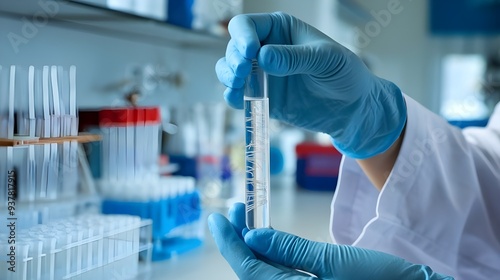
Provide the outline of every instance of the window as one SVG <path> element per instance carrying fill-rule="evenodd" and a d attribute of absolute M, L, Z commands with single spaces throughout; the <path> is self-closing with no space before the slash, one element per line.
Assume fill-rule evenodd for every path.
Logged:
<path fill-rule="evenodd" d="M 454 54 L 443 57 L 442 65 L 442 85 L 441 107 L 440 112 L 442 116 L 449 120 L 480 120 L 488 117 L 488 109 L 484 102 L 482 94 L 481 81 L 483 80 L 486 64 L 485 59 L 479 55 L 463 55 Z"/>

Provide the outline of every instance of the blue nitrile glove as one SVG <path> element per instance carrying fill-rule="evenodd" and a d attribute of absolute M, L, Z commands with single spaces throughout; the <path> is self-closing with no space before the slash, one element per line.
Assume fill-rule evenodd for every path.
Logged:
<path fill-rule="evenodd" d="M 333 40 L 311 26 L 289 15 L 280 13 L 258 14 L 239 15 L 230 20 L 229 27 L 231 39 L 228 43 L 225 56 L 217 62 L 216 72 L 220 81 L 228 87 L 224 94 L 228 104 L 235 108 L 243 109 L 243 92 L 245 80 L 251 69 L 251 60 L 256 58 L 260 67 L 268 73 L 270 113 L 271 117 L 310 130 L 329 134 L 332 138 L 334 146 L 341 152 L 349 157 L 361 159 L 371 157 L 387 150 L 401 134 L 406 121 L 406 106 L 400 89 L 392 83 L 374 75 L 357 56 Z"/>
<path fill-rule="evenodd" d="M 270 229 L 257 229 L 249 231 L 245 227 L 244 205 L 238 202 L 230 211 L 230 221 L 220 214 L 212 214 L 208 220 L 211 232 L 221 253 L 240 279 L 272 280 L 285 279 L 312 279 L 314 278 L 296 270 L 297 269 L 310 273 L 321 279 L 346 279 L 395 280 L 454 279 L 433 272 L 429 267 L 410 263 L 401 258 L 384 253 L 350 246 L 315 242 L 282 232 Z M 241 233 L 245 234 L 243 242 Z"/>

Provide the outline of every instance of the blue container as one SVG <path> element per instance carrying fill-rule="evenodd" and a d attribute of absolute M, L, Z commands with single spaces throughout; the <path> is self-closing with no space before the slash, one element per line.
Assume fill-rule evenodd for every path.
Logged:
<path fill-rule="evenodd" d="M 191 225 L 191 224 L 200 220 L 201 214 L 201 203 L 198 191 L 187 193 L 175 197 L 152 201 L 137 202 L 131 201 L 103 200 L 102 205 L 102 213 L 107 214 L 127 214 L 141 217 L 143 219 L 152 219 L 152 229 L 153 246 L 152 259 L 155 261 L 167 259 L 174 255 L 182 253 L 195 248 L 202 244 L 202 239 L 192 235 L 184 236 L 182 230 L 176 232 L 176 229 Z"/>
<path fill-rule="evenodd" d="M 311 190 L 320 191 L 334 191 L 337 183 L 339 168 L 342 156 L 333 146 L 326 146 L 315 143 L 301 143 L 296 146 L 297 161 L 296 178 L 296 182 L 300 187 Z"/>
<path fill-rule="evenodd" d="M 192 8 L 193 6 L 194 0 L 169 0 L 168 3 L 168 13 L 167 22 L 178 26 L 191 29 L 192 28 L 193 16 Z"/>
<path fill-rule="evenodd" d="M 472 120 L 449 120 L 448 122 L 451 124 L 460 128 L 473 127 L 485 127 L 487 124 L 489 119 L 487 118 L 488 119 Z"/>
<path fill-rule="evenodd" d="M 169 155 L 169 162 L 177 164 L 179 167 L 179 169 L 171 175 L 185 176 L 189 176 L 192 177 L 197 178 L 197 161 L 195 157 L 188 157 L 181 155 Z"/>

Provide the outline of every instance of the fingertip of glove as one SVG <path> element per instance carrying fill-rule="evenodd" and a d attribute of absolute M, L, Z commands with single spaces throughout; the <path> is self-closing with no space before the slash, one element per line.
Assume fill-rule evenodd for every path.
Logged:
<path fill-rule="evenodd" d="M 253 229 L 255 230 L 250 230 L 242 236 L 244 236 L 245 243 L 253 249 L 259 252 L 262 252 L 268 249 L 271 243 L 272 238 L 275 232 L 274 230 L 270 229 Z"/>
<path fill-rule="evenodd" d="M 244 14 L 239 14 L 233 17 L 232 17 L 228 24 L 228 27 L 229 31 L 238 30 L 242 24 L 246 24 L 248 21 L 248 16 Z"/>
<path fill-rule="evenodd" d="M 217 220 L 216 222 L 218 213 L 213 213 L 208 216 L 207 221 L 210 232 L 213 233 L 213 230 L 216 226 Z"/>
<path fill-rule="evenodd" d="M 260 41 L 258 37 L 255 24 L 250 16 L 243 14 L 239 14 L 241 15 L 237 15 L 230 20 L 228 27 L 229 32 L 232 38 L 235 42 L 235 45 L 239 51 L 245 58 L 250 59 L 255 58 L 260 47 Z"/>
<path fill-rule="evenodd" d="M 224 93 L 224 98 L 227 104 L 233 108 L 236 109 L 243 109 L 244 106 L 243 101 L 243 90 L 241 89 L 237 89 L 227 88 Z"/>
<path fill-rule="evenodd" d="M 219 59 L 218 60 L 214 66 L 214 68 L 217 74 L 218 70 L 219 72 L 218 68 L 219 70 L 222 66 L 224 62 L 225 64 L 225 57 L 222 57 Z"/>
<path fill-rule="evenodd" d="M 245 83 L 245 79 L 243 76 L 239 77 L 238 75 L 243 75 L 247 66 L 241 66 L 245 69 L 237 71 L 244 72 L 242 73 L 236 74 L 233 70 L 228 64 L 227 58 L 222 58 L 215 64 L 215 70 L 217 77 L 221 83 L 228 87 L 233 88 L 242 88 Z M 237 67 L 239 66 L 234 66 Z"/>
<path fill-rule="evenodd" d="M 244 215 L 245 211 L 245 206 L 243 203 L 237 202 L 239 203 L 234 203 L 231 207 L 228 212 L 229 216 L 235 216 Z"/>
<path fill-rule="evenodd" d="M 212 235 L 215 235 L 216 232 L 220 232 L 224 230 L 224 227 L 230 222 L 226 222 L 227 220 L 222 214 L 218 213 L 213 213 L 208 216 L 207 221 L 208 227 Z"/>

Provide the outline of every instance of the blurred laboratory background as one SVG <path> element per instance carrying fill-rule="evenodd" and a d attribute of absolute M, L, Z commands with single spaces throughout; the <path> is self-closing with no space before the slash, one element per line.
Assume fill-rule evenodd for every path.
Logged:
<path fill-rule="evenodd" d="M 225 213 L 234 202 L 244 202 L 245 150 L 244 113 L 228 107 L 223 98 L 224 87 L 218 82 L 214 69 L 217 60 L 224 55 L 229 36 L 226 25 L 233 16 L 242 13 L 285 11 L 314 26 L 360 56 L 377 75 L 394 82 L 408 95 L 457 126 L 486 125 L 500 87 L 500 1 L 478 0 L 407 1 L 403 0 L 319 0 L 315 1 L 283 0 L 19 0 L 0 3 L 0 171 L 0 279 L 238 279 L 218 251 L 207 229 L 206 218 L 212 212 Z M 271 119 L 270 126 L 271 219 L 273 227 L 317 241 L 330 242 L 329 229 L 330 204 L 335 190 L 341 157 L 325 135 L 308 132 Z"/>

